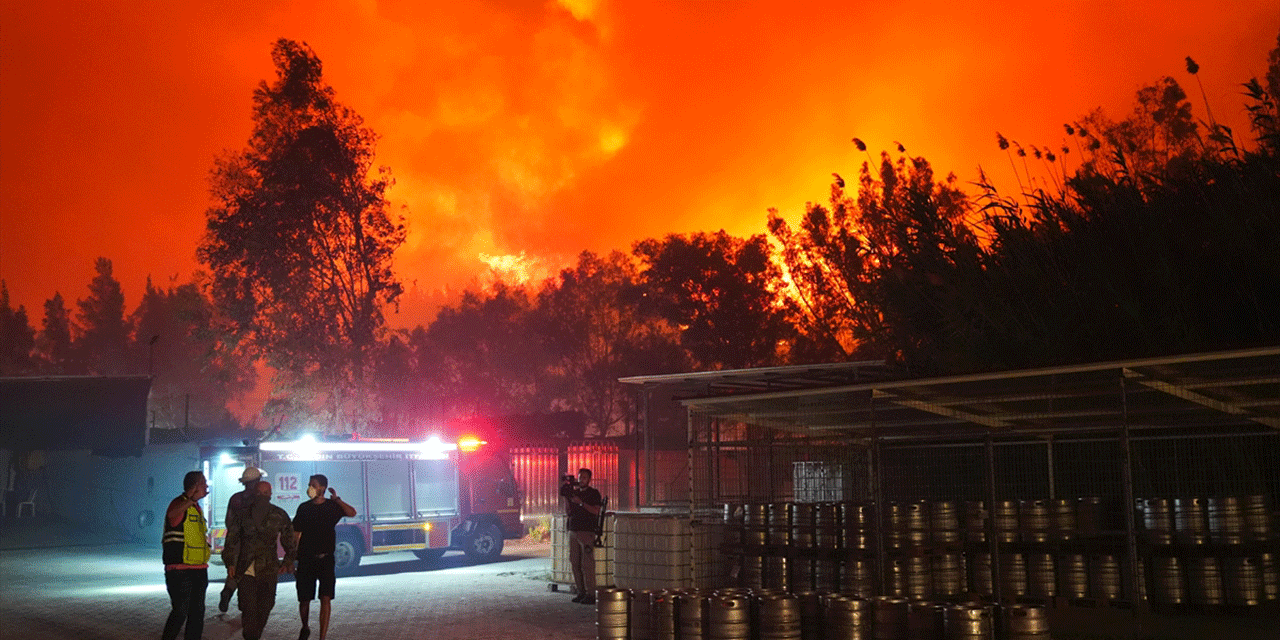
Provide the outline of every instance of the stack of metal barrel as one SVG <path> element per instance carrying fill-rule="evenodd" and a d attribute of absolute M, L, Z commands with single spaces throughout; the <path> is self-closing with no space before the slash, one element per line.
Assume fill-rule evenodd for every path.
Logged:
<path fill-rule="evenodd" d="M 640 590 L 600 589 L 597 596 L 598 636 L 601 640 L 992 640 L 997 636 L 1011 640 L 1049 640 L 1048 612 L 1040 605 L 1011 605 L 1003 607 L 981 603 L 955 603 L 905 599 L 886 596 L 866 598 L 851 594 L 732 588 L 717 590 Z"/>

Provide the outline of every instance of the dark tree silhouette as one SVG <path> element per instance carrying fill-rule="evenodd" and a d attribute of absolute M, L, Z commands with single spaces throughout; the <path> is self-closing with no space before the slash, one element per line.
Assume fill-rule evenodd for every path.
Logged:
<path fill-rule="evenodd" d="M 680 342 L 689 352 L 693 363 L 700 369 L 736 369 L 780 364 L 794 345 L 796 333 L 790 321 L 790 302 L 776 292 L 781 273 L 770 257 L 771 249 L 763 234 L 740 240 L 722 232 L 673 235 L 661 239 L 647 239 L 635 244 L 632 252 L 644 262 L 640 275 L 647 305 L 680 331 Z"/>
<path fill-rule="evenodd" d="M 96 274 L 89 285 L 89 296 L 78 301 L 76 323 L 78 329 L 73 347 L 77 355 L 76 359 L 84 364 L 85 373 L 100 375 L 118 375 L 141 372 L 129 368 L 128 345 L 131 329 L 125 317 L 125 300 L 120 284 L 113 275 L 112 261 L 100 256 L 95 263 Z"/>
<path fill-rule="evenodd" d="M 20 305 L 15 309 L 11 307 L 9 292 L 4 281 L 0 281 L 0 375 L 7 376 L 25 375 L 34 372 L 36 363 L 33 357 L 35 342 L 35 332 L 30 324 L 25 307 Z"/>
<path fill-rule="evenodd" d="M 277 382 L 301 396 L 314 396 L 324 409 L 319 419 L 332 428 L 358 426 L 372 415 L 371 400 L 365 395 L 367 374 L 385 329 L 384 307 L 395 303 L 403 288 L 392 272 L 392 254 L 405 238 L 403 224 L 389 215 L 385 192 L 392 182 L 388 169 L 372 170 L 376 136 L 356 113 L 336 101 L 334 90 L 323 81 L 321 61 L 306 44 L 280 39 L 272 49 L 277 76 L 272 84 L 262 83 L 254 94 L 254 131 L 246 149 L 219 160 L 212 176 L 212 191 L 217 204 L 208 211 L 208 231 L 199 249 L 199 258 L 212 269 L 212 295 L 228 317 L 233 334 L 250 342 L 255 353 L 281 374 Z"/>
<path fill-rule="evenodd" d="M 132 317 L 134 335 L 131 344 L 132 358 L 139 368 L 153 376 L 149 401 L 149 421 L 158 428 L 205 427 L 229 421 L 228 402 L 242 395 L 252 387 L 256 378 L 251 359 L 227 340 L 220 327 L 212 301 L 202 293 L 199 282 L 171 286 L 166 290 L 154 287 L 149 278 L 141 300 Z"/>
<path fill-rule="evenodd" d="M 687 365 L 680 351 L 675 330 L 658 315 L 645 314 L 638 300 L 642 294 L 635 265 L 628 255 L 615 251 L 604 257 L 584 251 L 576 263 L 545 284 L 538 294 L 532 325 L 537 335 L 541 336 L 546 354 L 545 392 L 552 398 L 553 409 L 579 412 L 587 417 L 588 429 L 600 435 L 617 435 L 634 429 L 634 397 L 616 381 L 623 376 L 684 370 Z"/>
<path fill-rule="evenodd" d="M 44 303 L 44 314 L 40 331 L 36 338 L 36 349 L 40 372 L 50 374 L 63 374 L 82 373 L 81 367 L 75 360 L 73 345 L 71 317 L 61 294 L 56 292 L 53 296 Z"/>
<path fill-rule="evenodd" d="M 547 402 L 538 395 L 542 369 L 548 358 L 540 352 L 540 339 L 530 330 L 529 319 L 532 303 L 525 288 L 498 283 L 490 293 L 467 291 L 457 305 L 442 309 L 427 330 L 414 332 L 409 339 L 416 357 L 415 370 L 431 387 L 441 400 L 441 409 L 449 416 L 492 415 L 546 410 Z"/>
<path fill-rule="evenodd" d="M 978 243 L 963 221 L 971 207 L 950 176 L 944 181 L 935 180 L 931 166 L 922 158 L 899 157 L 895 163 L 885 154 L 874 177 L 869 164 L 863 164 L 856 202 L 837 183 L 831 187 L 830 208 L 810 204 L 796 231 L 775 211 L 770 211 L 769 230 L 781 246 L 781 257 L 800 304 L 802 328 L 819 347 L 840 359 L 856 356 L 907 361 L 924 369 L 944 368 L 946 345 L 966 331 L 967 315 L 963 302 L 978 264 Z"/>

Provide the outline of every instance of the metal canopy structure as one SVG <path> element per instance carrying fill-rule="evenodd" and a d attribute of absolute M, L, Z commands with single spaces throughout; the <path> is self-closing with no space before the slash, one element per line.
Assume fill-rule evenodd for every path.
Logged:
<path fill-rule="evenodd" d="M 887 439 L 1040 432 L 1061 434 L 1127 425 L 1136 429 L 1259 430 L 1280 429 L 1280 350 L 1280 346 L 1231 351 L 925 379 L 893 379 L 894 370 L 877 361 L 624 378 L 620 382 L 649 387 L 666 387 L 696 415 L 826 438 L 878 437 Z"/>

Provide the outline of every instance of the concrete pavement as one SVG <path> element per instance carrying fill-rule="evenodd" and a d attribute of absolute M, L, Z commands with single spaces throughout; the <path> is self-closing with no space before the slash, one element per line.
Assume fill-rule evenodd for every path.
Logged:
<path fill-rule="evenodd" d="M 528 640 L 555 638 L 586 640 L 595 637 L 594 607 L 572 604 L 568 592 L 549 592 L 550 569 L 549 544 L 511 541 L 499 562 L 472 566 L 461 553 L 452 552 L 436 562 L 423 562 L 406 552 L 366 557 L 354 576 L 339 578 L 329 638 Z M 30 523 L 20 527 L 0 526 L 0 639 L 92 640 L 159 636 L 169 609 L 158 548 L 131 543 L 102 543 L 49 521 L 43 527 Z M 239 618 L 234 602 L 228 615 L 218 614 L 216 607 L 224 570 L 214 564 L 206 600 L 205 640 L 228 640 L 241 638 Z M 300 627 L 292 579 L 280 584 L 276 604 L 263 637 L 295 639 Z M 312 638 L 318 638 L 318 603 L 312 603 Z"/>

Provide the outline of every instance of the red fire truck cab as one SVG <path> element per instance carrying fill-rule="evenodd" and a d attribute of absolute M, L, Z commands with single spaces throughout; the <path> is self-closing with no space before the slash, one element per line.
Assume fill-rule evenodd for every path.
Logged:
<path fill-rule="evenodd" d="M 256 447 L 202 448 L 203 464 L 211 485 L 206 507 L 216 550 L 221 550 L 225 536 L 225 511 L 229 497 L 243 488 L 238 480 L 246 464 L 260 467 L 274 487 L 273 503 L 293 514 L 306 497 L 310 476 L 323 473 L 342 499 L 356 508 L 357 514 L 338 523 L 335 561 L 339 573 L 354 570 L 363 555 L 408 550 L 423 559 L 438 558 L 451 549 L 462 550 L 471 558 L 482 562 L 500 556 L 505 540 L 523 537 L 521 517 L 522 498 L 505 451 L 472 437 L 448 443 L 432 437 L 424 441 L 355 439 L 341 442 L 321 442 L 311 439 L 260 442 Z"/>

